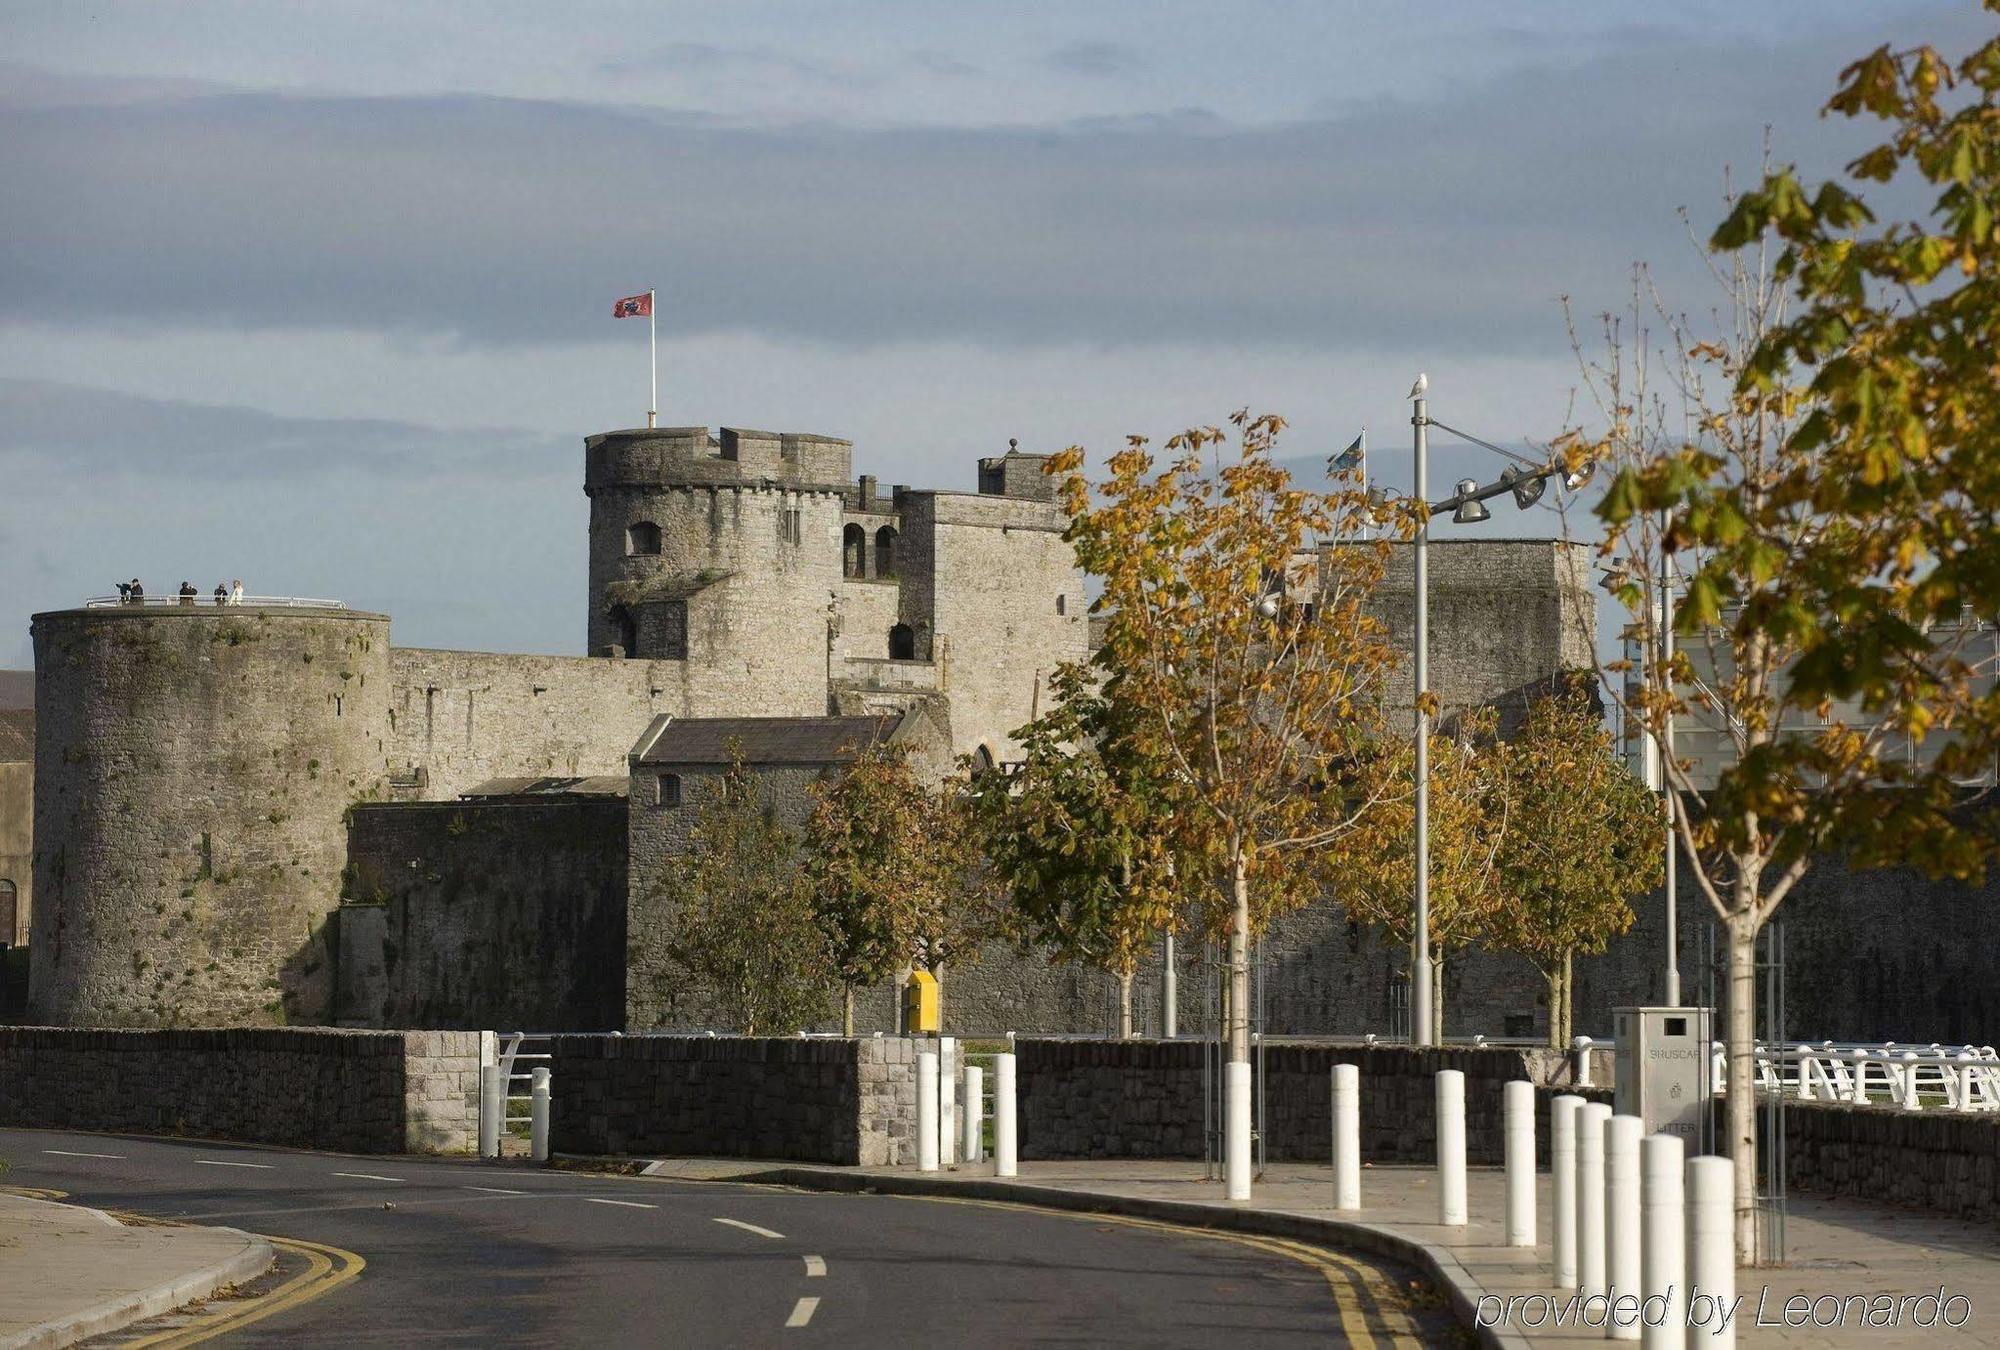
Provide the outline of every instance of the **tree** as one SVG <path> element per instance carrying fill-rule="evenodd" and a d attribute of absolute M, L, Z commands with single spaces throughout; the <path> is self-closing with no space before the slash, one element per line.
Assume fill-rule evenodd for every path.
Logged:
<path fill-rule="evenodd" d="M 801 875 L 798 838 L 776 820 L 771 804 L 753 776 L 736 756 L 725 776 L 701 797 L 686 849 L 669 860 L 658 884 L 676 900 L 675 930 L 666 947 L 668 955 L 714 989 L 720 1011 L 750 1035 L 792 1035 L 824 1014 L 832 981 L 826 942 L 817 925 Z"/>
<path fill-rule="evenodd" d="M 828 942 L 835 979 L 843 990 L 843 1034 L 854 1035 L 853 998 L 855 988 L 878 984 L 916 963 L 939 975 L 947 959 L 972 959 L 988 922 L 968 808 L 956 786 L 923 784 L 899 747 L 880 745 L 867 749 L 838 777 L 815 788 L 815 801 L 805 829 L 806 869 L 815 921 Z"/>
<path fill-rule="evenodd" d="M 1501 902 L 1496 868 L 1500 849 L 1511 827 L 1508 753 L 1491 739 L 1494 721 L 1490 713 L 1460 718 L 1450 733 L 1433 733 L 1430 743 L 1429 861 L 1431 870 L 1428 915 L 1433 1029 L 1443 1037 L 1444 968 L 1449 955 L 1481 938 Z M 1373 802 L 1372 808 L 1358 815 L 1353 836 L 1342 852 L 1335 873 L 1335 891 L 1351 918 L 1381 926 L 1404 951 L 1410 948 L 1415 928 L 1414 898 L 1415 866 L 1414 741 L 1388 744 L 1349 774 L 1350 792 L 1356 800 Z"/>
<path fill-rule="evenodd" d="M 1133 982 L 1139 960 L 1156 933 L 1176 925 L 1175 867 L 1158 821 L 1173 810 L 1167 784 L 1150 778 L 1151 764 L 1133 749 L 1131 734 L 1140 712 L 1127 699 L 1128 684 L 1089 667 L 1065 663 L 1051 678 L 1052 709 L 1015 734 L 1024 749 L 1021 764 L 1004 774 L 990 774 L 973 781 L 972 802 L 986 856 L 1007 899 L 1010 929 L 1026 943 L 1049 949 L 1057 960 L 1105 969 L 1119 981 L 1119 1037 L 1133 1035 Z"/>
<path fill-rule="evenodd" d="M 1911 396 L 1891 387 L 1897 366 L 1873 369 L 1891 300 L 1848 267 L 1853 251 L 1810 243 L 1814 233 L 1850 229 L 1868 219 L 1857 197 L 1830 183 L 1809 199 L 1789 173 L 1768 171 L 1761 188 L 1736 198 L 1711 240 L 1722 297 L 1714 323 L 1700 327 L 1642 290 L 1665 334 L 1662 354 L 1607 320 L 1604 355 L 1583 365 L 1604 424 L 1600 435 L 1570 437 L 1567 453 L 1604 457 L 1616 471 L 1599 506 L 1611 590 L 1632 612 L 1647 659 L 1620 699 L 1657 740 L 1672 722 L 1697 729 L 1725 752 L 1708 766 L 1662 755 L 1682 857 L 1727 934 L 1727 1137 L 1734 1170 L 1738 1259 L 1756 1261 L 1755 981 L 1757 936 L 1822 851 L 1839 846 L 1856 867 L 1901 861 L 1962 876 L 1978 871 L 1985 847 L 1951 813 L 1968 767 L 1991 763 L 1993 710 L 1971 697 L 1980 673 L 1968 657 L 1959 601 L 1992 596 L 1974 551 L 1939 552 L 2000 499 L 1979 475 L 1990 442 L 1970 442 L 1941 469 L 1934 436 L 1950 436 L 1959 412 L 1941 395 L 1923 416 L 1876 419 L 1882 406 Z M 1825 287 L 1854 292 L 1857 312 L 1842 320 L 1817 299 Z M 1671 371 L 1672 400 L 1649 388 L 1650 360 Z M 1864 61 L 1847 79 L 1875 82 L 1880 67 Z M 1670 660 L 1662 640 L 1669 627 L 1679 640 Z M 1680 578 L 1669 587 L 1660 575 L 1668 559 Z M 1911 288 L 1898 304 L 1928 303 Z"/>
<path fill-rule="evenodd" d="M 1626 769 L 1598 712 L 1580 688 L 1533 700 L 1522 727 L 1507 745 L 1512 808 L 1498 858 L 1499 903 L 1488 918 L 1486 945 L 1525 956 L 1548 983 L 1550 1048 L 1568 1047 L 1572 1033 L 1573 956 L 1602 954 L 1612 938 L 1626 933 L 1635 918 L 1629 900 L 1658 884 L 1664 871 L 1662 819 L 1658 799 Z"/>
<path fill-rule="evenodd" d="M 1283 419 L 1237 413 L 1235 453 L 1218 427 L 1193 428 L 1166 442 L 1171 462 L 1159 471 L 1143 437 L 1135 437 L 1109 461 L 1104 482 L 1088 482 L 1080 447 L 1053 457 L 1049 471 L 1060 474 L 1079 564 L 1103 585 L 1095 608 L 1106 624 L 1101 656 L 1140 713 L 1130 744 L 1172 788 L 1176 809 L 1157 823 L 1175 857 L 1201 859 L 1215 885 L 1193 884 L 1189 918 L 1204 935 L 1224 935 L 1228 949 L 1228 1056 L 1233 1080 L 1248 1074 L 1249 1049 L 1248 941 L 1269 919 L 1321 895 L 1325 864 L 1367 806 L 1328 788 L 1342 766 L 1380 738 L 1382 685 L 1396 658 L 1384 627 L 1365 607 L 1385 569 L 1389 544 L 1367 527 L 1388 521 L 1388 511 L 1372 505 L 1351 471 L 1326 494 L 1297 489 L 1271 456 Z M 1248 1194 L 1237 1130 L 1230 1130 L 1230 1194 Z"/>

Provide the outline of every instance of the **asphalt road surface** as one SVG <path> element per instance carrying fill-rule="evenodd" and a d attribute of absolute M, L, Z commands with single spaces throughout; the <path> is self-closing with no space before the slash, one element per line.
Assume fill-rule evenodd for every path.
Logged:
<path fill-rule="evenodd" d="M 634 1346 L 1411 1345 L 1435 1322 L 1406 1320 L 1401 1304 L 1408 1274 L 1358 1256 L 1310 1260 L 1281 1244 L 1014 1207 L 556 1172 L 516 1165 L 376 1158 L 121 1136 L 0 1130 L 8 1184 L 61 1189 L 79 1203 L 162 1218 L 216 1223 L 354 1252 L 367 1261 L 359 1278 L 215 1339 L 220 1346 L 401 1345 L 423 1342 L 610 1347 Z"/>

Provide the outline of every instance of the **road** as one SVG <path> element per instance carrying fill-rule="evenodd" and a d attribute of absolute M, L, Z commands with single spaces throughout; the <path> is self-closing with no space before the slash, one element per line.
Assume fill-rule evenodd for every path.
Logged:
<path fill-rule="evenodd" d="M 1380 1345 L 1416 1343 L 1399 1304 L 1407 1273 L 1378 1262 L 1243 1238 L 1007 1206 L 579 1174 L 504 1164 L 349 1156 L 189 1141 L 0 1129 L 7 1184 L 60 1189 L 79 1203 L 162 1218 L 216 1223 L 351 1251 L 367 1261 L 360 1277 L 215 1340 L 225 1346 L 376 1345 L 434 1342 L 599 1347 L 645 1346 Z"/>

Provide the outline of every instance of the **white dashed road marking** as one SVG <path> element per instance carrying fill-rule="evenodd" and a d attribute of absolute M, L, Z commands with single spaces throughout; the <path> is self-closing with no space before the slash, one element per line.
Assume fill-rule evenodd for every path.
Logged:
<path fill-rule="evenodd" d="M 807 1296 L 798 1300 L 785 1324 L 786 1328 L 801 1328 L 807 1326 L 820 1301 L 818 1297 Z"/>
<path fill-rule="evenodd" d="M 808 1278 L 824 1277 L 826 1273 L 826 1265 L 824 1259 L 817 1255 L 807 1255 L 803 1257 L 806 1269 L 805 1273 Z"/>
<path fill-rule="evenodd" d="M 529 1194 L 523 1191 L 502 1188 L 467 1185 L 464 1189 L 492 1194 L 511 1196 L 519 1196 Z"/>
<path fill-rule="evenodd" d="M 117 1155 L 105 1153 L 85 1152 L 55 1149 L 43 1149 L 44 1154 L 73 1157 L 104 1159 L 123 1159 L 127 1155 Z"/>
<path fill-rule="evenodd" d="M 718 1217 L 713 1220 L 720 1224 L 727 1225 L 771 1239 L 783 1240 L 785 1235 L 766 1228 L 731 1218 Z"/>
<path fill-rule="evenodd" d="M 583 1197 L 587 1203 L 646 1209 L 656 1209 L 656 1205 L 644 1203 L 594 1197 Z"/>
<path fill-rule="evenodd" d="M 218 1160 L 196 1159 L 195 1164 L 202 1165 L 247 1168 L 263 1170 L 275 1170 L 276 1165 Z"/>
<path fill-rule="evenodd" d="M 341 1172 L 334 1172 L 334 1176 L 353 1179 L 363 1179 L 384 1182 L 401 1182 L 406 1179 L 399 1177 Z"/>

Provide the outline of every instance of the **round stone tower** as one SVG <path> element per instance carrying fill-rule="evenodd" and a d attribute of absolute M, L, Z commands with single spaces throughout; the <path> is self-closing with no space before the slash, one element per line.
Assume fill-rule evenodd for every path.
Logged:
<path fill-rule="evenodd" d="M 205 603 L 58 610 L 33 617 L 37 680 L 36 875 L 30 1015 L 45 1023 L 120 1026 L 325 1023 L 331 1020 L 333 973 L 324 920 L 340 899 L 347 805 L 381 790 L 390 688 L 388 618 L 331 607 L 215 606 Z"/>
<path fill-rule="evenodd" d="M 704 426 L 613 431 L 586 440 L 586 492 L 591 501 L 588 639 L 591 654 L 683 662 L 680 694 L 687 715 L 824 715 L 828 710 L 828 614 L 841 583 L 842 504 L 851 469 L 851 443 L 830 438 L 724 428 L 713 438 Z"/>

